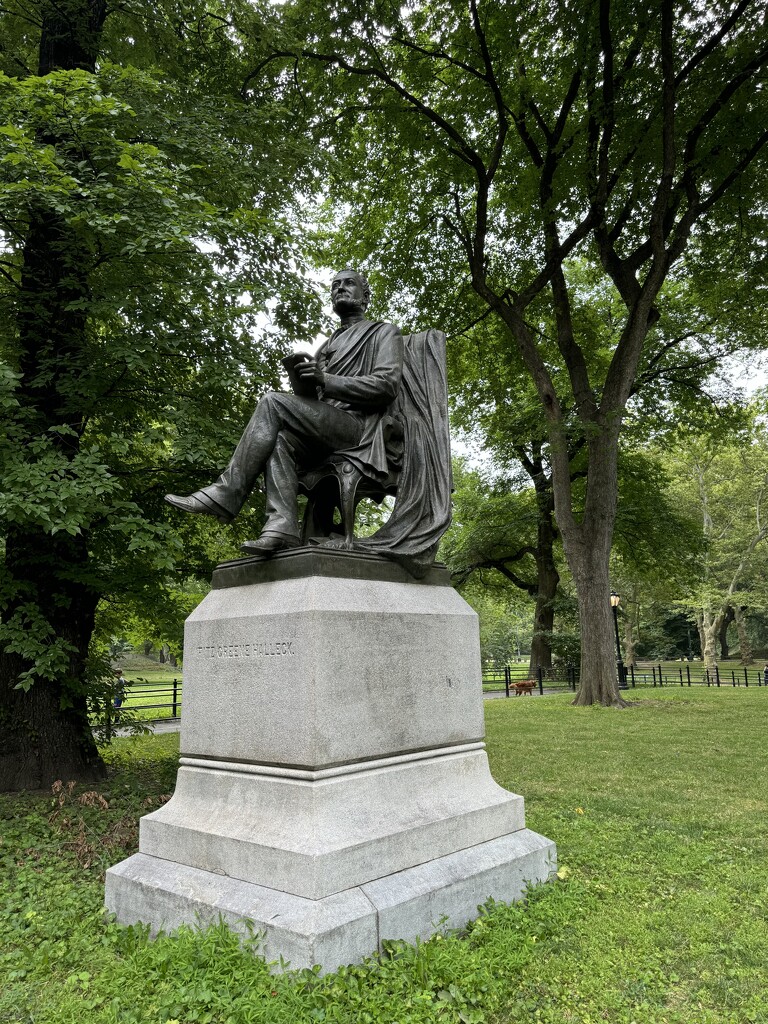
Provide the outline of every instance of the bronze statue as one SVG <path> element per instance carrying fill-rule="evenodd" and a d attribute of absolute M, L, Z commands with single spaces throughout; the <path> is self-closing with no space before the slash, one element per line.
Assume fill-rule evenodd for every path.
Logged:
<path fill-rule="evenodd" d="M 297 497 L 304 474 L 341 452 L 347 465 L 385 492 L 394 480 L 397 499 L 390 521 L 373 537 L 354 542 L 354 547 L 400 559 L 417 575 L 433 561 L 438 541 L 450 521 L 450 462 L 445 389 L 444 336 L 435 330 L 404 338 L 393 324 L 365 319 L 370 297 L 368 282 L 358 271 L 343 270 L 334 277 L 331 288 L 332 305 L 342 323 L 315 356 L 299 355 L 284 360 L 294 393 L 269 393 L 260 400 L 225 471 L 212 484 L 188 496 L 166 495 L 166 501 L 183 511 L 211 515 L 226 523 L 237 515 L 263 472 L 265 481 L 267 519 L 259 538 L 241 546 L 247 554 L 265 557 L 302 544 L 297 517 Z"/>

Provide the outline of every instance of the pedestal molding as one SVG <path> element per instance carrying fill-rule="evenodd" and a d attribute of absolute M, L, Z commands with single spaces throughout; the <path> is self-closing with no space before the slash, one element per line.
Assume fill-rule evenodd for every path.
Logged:
<path fill-rule="evenodd" d="M 339 550 L 310 545 L 280 552 L 268 559 L 258 558 L 240 558 L 219 564 L 213 574 L 212 587 L 218 589 L 237 587 L 253 583 L 271 582 L 297 578 L 330 577 L 386 582 L 403 582 L 417 586 L 421 585 L 451 587 L 450 573 L 444 563 L 435 563 L 421 578 L 416 578 L 395 560 L 369 553 Z"/>
<path fill-rule="evenodd" d="M 253 775 L 284 778 L 294 780 L 312 782 L 349 775 L 354 775 L 418 761 L 458 755 L 479 750 L 486 750 L 483 739 L 468 743 L 463 743 L 437 748 L 426 748 L 421 751 L 403 753 L 389 757 L 349 762 L 345 764 L 317 770 L 278 765 L 270 765 L 253 762 L 234 761 L 184 755 L 180 755 L 180 764 L 185 766 Z"/>
<path fill-rule="evenodd" d="M 356 963 L 380 949 L 387 939 L 426 940 L 434 931 L 461 926 L 477 915 L 477 907 L 491 895 L 498 900 L 520 900 L 529 885 L 548 880 L 556 869 L 554 843 L 526 829 L 317 900 L 307 899 L 262 886 L 139 853 L 106 871 L 107 905 L 122 923 L 149 922 L 152 936 L 162 929 L 170 932 L 182 924 L 212 924 L 222 919 L 235 931 L 249 937 L 249 924 L 262 933 L 263 943 L 259 950 L 268 961 L 289 960 L 292 970 L 320 965 L 323 973 L 334 970 L 341 964 Z"/>

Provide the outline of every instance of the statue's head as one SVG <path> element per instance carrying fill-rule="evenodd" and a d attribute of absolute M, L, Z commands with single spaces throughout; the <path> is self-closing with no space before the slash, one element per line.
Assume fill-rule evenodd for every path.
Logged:
<path fill-rule="evenodd" d="M 364 275 L 357 271 L 350 269 L 345 269 L 336 274 L 331 285 L 331 299 L 335 313 L 340 316 L 366 311 L 370 300 L 370 286 Z"/>

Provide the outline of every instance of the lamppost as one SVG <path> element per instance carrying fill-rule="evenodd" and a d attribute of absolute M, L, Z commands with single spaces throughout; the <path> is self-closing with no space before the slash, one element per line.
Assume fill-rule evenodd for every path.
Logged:
<path fill-rule="evenodd" d="M 621 599 L 619 594 L 612 591 L 610 597 L 610 601 L 613 614 L 615 633 L 617 656 L 617 663 L 618 683 L 620 689 L 628 689 L 625 666 L 623 662 L 620 643 L 618 623 L 618 609 Z"/>

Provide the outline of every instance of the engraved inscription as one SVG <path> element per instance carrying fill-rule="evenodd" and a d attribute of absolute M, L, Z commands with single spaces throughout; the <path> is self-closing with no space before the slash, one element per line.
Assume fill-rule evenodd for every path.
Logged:
<path fill-rule="evenodd" d="M 295 641 L 275 640 L 276 641 L 250 642 L 243 642 L 230 644 L 208 645 L 198 645 L 196 649 L 199 656 L 209 658 L 289 657 L 295 656 Z"/>

